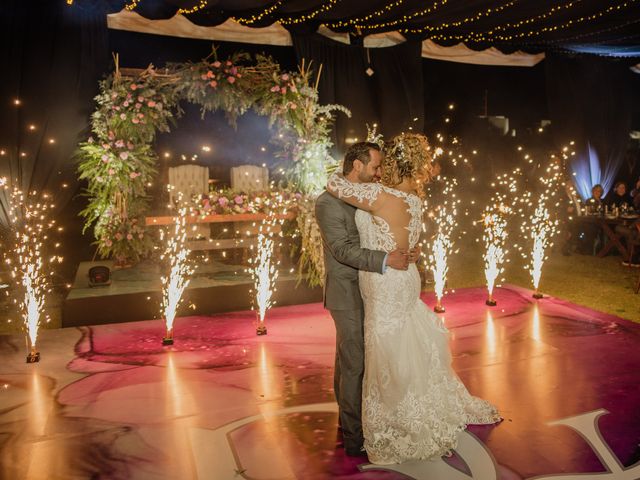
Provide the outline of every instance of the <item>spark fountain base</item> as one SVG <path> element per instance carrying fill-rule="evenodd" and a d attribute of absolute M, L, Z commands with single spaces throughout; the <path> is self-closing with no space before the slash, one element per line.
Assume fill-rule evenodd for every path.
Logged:
<path fill-rule="evenodd" d="M 539 293 L 540 292 L 536 292 L 534 293 L 533 293 L 532 297 L 535 299 L 540 299 L 544 298 L 543 294 Z"/>
<path fill-rule="evenodd" d="M 441 305 L 436 305 L 435 307 L 434 305 L 433 311 L 436 313 L 445 313 L 445 308 Z"/>
<path fill-rule="evenodd" d="M 485 303 L 488 306 L 492 306 L 492 307 L 497 305 L 497 301 L 493 299 L 487 299 Z"/>
<path fill-rule="evenodd" d="M 26 363 L 36 363 L 40 361 L 40 353 L 36 351 L 34 353 L 33 351 L 29 353 L 26 358 Z"/>
<path fill-rule="evenodd" d="M 174 339 L 171 337 L 163 337 L 162 341 L 162 345 L 164 346 L 173 345 L 174 343 Z"/>
<path fill-rule="evenodd" d="M 256 329 L 256 334 L 259 336 L 263 335 L 267 335 L 267 329 L 265 325 L 259 325 Z"/>

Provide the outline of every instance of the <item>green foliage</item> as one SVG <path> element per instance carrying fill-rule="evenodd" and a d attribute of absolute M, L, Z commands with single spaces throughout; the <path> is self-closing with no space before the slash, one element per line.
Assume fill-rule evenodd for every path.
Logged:
<path fill-rule="evenodd" d="M 235 126 L 237 118 L 251 108 L 260 114 L 267 116 L 289 188 L 294 191 L 313 196 L 321 191 L 326 184 L 326 167 L 337 164 L 329 154 L 331 146 L 330 134 L 335 112 L 351 113 L 340 105 L 319 105 L 316 87 L 312 86 L 311 70 L 303 65 L 297 73 L 282 72 L 279 65 L 269 57 L 259 55 L 254 58 L 245 53 L 238 53 L 225 60 L 218 60 L 214 51 L 210 57 L 196 63 L 170 64 L 160 71 L 150 67 L 135 78 L 122 77 L 119 71 L 100 83 L 100 93 L 96 98 L 98 108 L 92 116 L 92 137 L 80 144 L 78 152 L 80 178 L 87 181 L 86 195 L 89 199 L 88 205 L 81 213 L 85 220 L 85 230 L 92 225 L 100 256 L 113 256 L 122 261 L 139 259 L 148 253 L 152 245 L 143 225 L 148 203 L 146 188 L 157 176 L 157 157 L 151 146 L 157 133 L 169 131 L 179 113 L 178 100 L 185 99 L 202 107 L 202 114 L 223 110 L 231 124 Z M 322 258 L 317 256 L 318 236 L 311 240 L 303 237 L 302 263 L 312 268 L 311 278 L 321 278 Z M 303 232 L 312 232 L 313 209 L 303 208 L 301 223 L 306 226 Z"/>

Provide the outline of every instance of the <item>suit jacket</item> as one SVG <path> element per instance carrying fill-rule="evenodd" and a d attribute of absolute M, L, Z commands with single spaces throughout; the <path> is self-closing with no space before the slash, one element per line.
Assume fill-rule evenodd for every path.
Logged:
<path fill-rule="evenodd" d="M 359 290 L 358 271 L 361 270 L 382 273 L 386 252 L 361 248 L 359 235 L 355 221 L 356 208 L 334 197 L 326 191 L 316 199 L 315 209 L 316 219 L 319 225 L 323 241 L 325 268 L 324 295 L 324 307 L 330 310 L 358 310 L 363 308 L 362 298 Z"/>

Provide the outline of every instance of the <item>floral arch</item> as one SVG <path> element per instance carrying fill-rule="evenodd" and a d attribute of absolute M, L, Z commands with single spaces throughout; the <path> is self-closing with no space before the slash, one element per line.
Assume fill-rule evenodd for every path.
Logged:
<path fill-rule="evenodd" d="M 119 69 L 116 55 L 116 71 L 100 83 L 100 92 L 96 99 L 98 107 L 92 116 L 92 136 L 79 146 L 79 178 L 87 182 L 88 205 L 81 213 L 85 220 L 84 231 L 92 226 L 99 254 L 103 257 L 138 259 L 148 254 L 152 246 L 151 237 L 145 233 L 143 220 L 148 208 L 147 188 L 157 174 L 157 156 L 152 147 L 157 132 L 168 132 L 180 113 L 178 101 L 186 100 L 201 106 L 202 114 L 222 110 L 233 126 L 240 115 L 251 109 L 268 118 L 278 156 L 284 161 L 287 186 L 310 196 L 322 189 L 326 180 L 326 168 L 336 163 L 328 151 L 332 145 L 329 135 L 336 111 L 351 115 L 347 108 L 337 105 L 322 105 L 318 104 L 317 83 L 312 84 L 311 69 L 303 63 L 298 72 L 283 72 L 278 64 L 269 57 L 258 55 L 254 58 L 245 53 L 237 53 L 226 60 L 217 60 L 215 49 L 211 56 L 197 63 L 173 63 L 160 70 L 150 66 L 145 70 L 132 73 Z M 303 232 L 303 251 L 307 231 L 312 228 L 309 216 L 302 214 L 298 222 Z"/>

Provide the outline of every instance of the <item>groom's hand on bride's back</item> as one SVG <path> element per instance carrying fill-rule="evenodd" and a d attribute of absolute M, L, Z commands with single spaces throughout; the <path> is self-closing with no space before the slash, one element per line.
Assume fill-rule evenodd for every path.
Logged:
<path fill-rule="evenodd" d="M 407 270 L 409 262 L 409 258 L 408 251 L 404 249 L 398 249 L 388 253 L 385 262 L 386 266 L 398 270 Z"/>
<path fill-rule="evenodd" d="M 421 253 L 421 252 L 420 248 L 416 247 L 414 248 L 409 250 L 408 253 L 408 263 L 417 263 L 420 257 Z"/>

